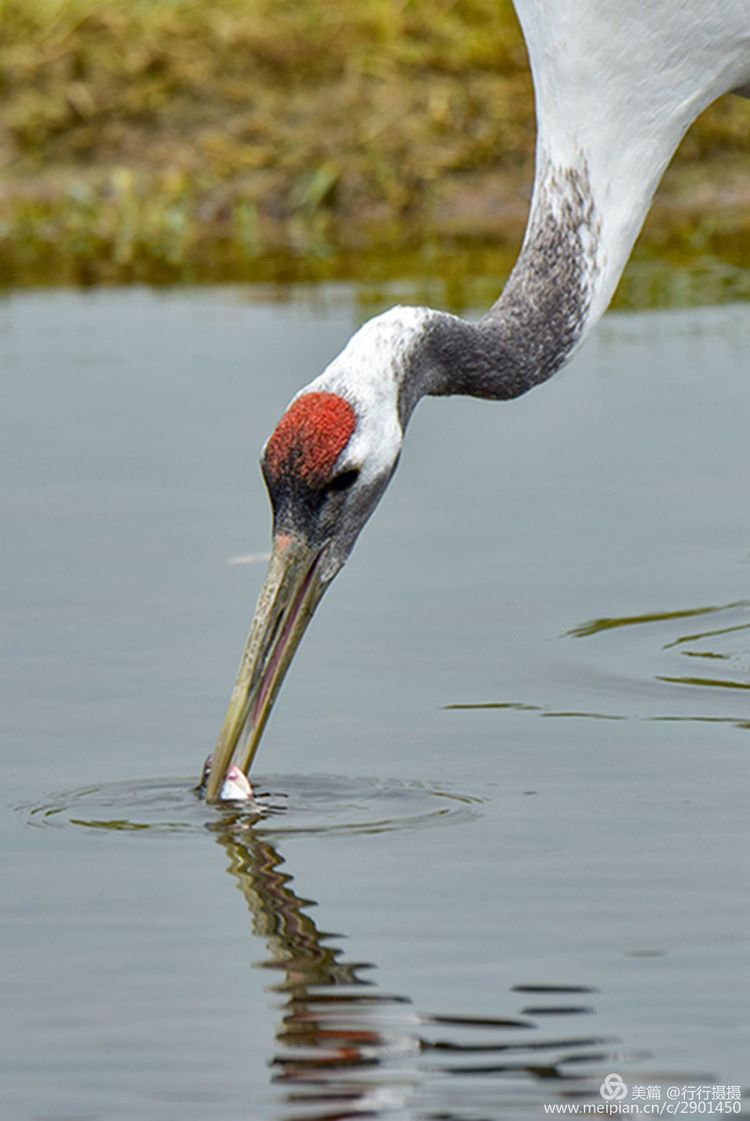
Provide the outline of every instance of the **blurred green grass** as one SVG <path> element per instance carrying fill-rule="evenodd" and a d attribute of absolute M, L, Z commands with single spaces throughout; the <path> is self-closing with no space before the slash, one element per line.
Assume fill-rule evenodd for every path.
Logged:
<path fill-rule="evenodd" d="M 5 283 L 154 279 L 203 279 L 314 274 L 346 276 L 378 268 L 379 260 L 411 270 L 473 244 L 496 241 L 500 257 L 512 254 L 523 225 L 533 152 L 533 103 L 524 48 L 510 0 L 227 0 L 0 0 L 0 267 Z M 699 120 L 679 152 L 646 244 L 667 244 L 673 256 L 696 240 L 706 260 L 750 240 L 747 136 L 750 105 L 726 97 Z"/>

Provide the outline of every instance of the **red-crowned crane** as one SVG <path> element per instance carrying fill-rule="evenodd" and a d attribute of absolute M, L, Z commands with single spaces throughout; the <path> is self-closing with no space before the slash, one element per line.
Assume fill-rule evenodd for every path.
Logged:
<path fill-rule="evenodd" d="M 750 95 L 750 0 L 514 0 L 528 49 L 535 91 L 537 128 L 535 181 L 526 232 L 519 257 L 501 297 L 477 323 L 424 307 L 395 307 L 364 324 L 327 368 L 294 398 L 263 449 L 262 468 L 273 509 L 273 551 L 208 778 L 206 797 L 216 799 L 239 743 L 238 766 L 247 773 L 283 677 L 316 606 L 344 562 L 395 471 L 408 419 L 422 396 L 462 394 L 497 400 L 513 399 L 546 380 L 567 362 L 607 307 L 666 166 L 691 123 L 713 100 L 730 91 Z"/>

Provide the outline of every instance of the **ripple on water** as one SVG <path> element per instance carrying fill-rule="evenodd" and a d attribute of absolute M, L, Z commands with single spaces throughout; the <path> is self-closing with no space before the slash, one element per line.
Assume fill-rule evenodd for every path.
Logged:
<path fill-rule="evenodd" d="M 582 623 L 561 636 L 565 639 L 586 640 L 583 659 L 576 651 L 578 696 L 572 706 L 497 699 L 445 705 L 447 709 L 491 709 L 527 712 L 548 718 L 570 718 L 596 720 L 684 721 L 727 724 L 750 731 L 750 710 L 740 703 L 750 689 L 750 602 L 744 601 L 619 617 L 602 617 Z M 611 685 L 612 710 L 602 711 L 600 706 L 603 685 Z M 587 705 L 587 695 L 596 696 L 597 708 Z"/>
<path fill-rule="evenodd" d="M 263 776 L 255 782 L 256 798 L 253 802 L 209 805 L 196 792 L 194 780 L 161 778 L 90 786 L 54 795 L 42 803 L 18 807 L 34 826 L 60 828 L 72 826 L 92 831 L 161 834 L 176 834 L 206 831 L 251 830 L 256 836 L 280 837 L 293 835 L 375 833 L 432 827 L 469 821 L 480 814 L 481 798 L 418 782 L 322 775 Z"/>

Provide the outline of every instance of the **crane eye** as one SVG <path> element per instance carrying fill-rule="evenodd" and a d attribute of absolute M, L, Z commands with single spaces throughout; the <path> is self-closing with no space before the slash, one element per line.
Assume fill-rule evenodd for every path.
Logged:
<path fill-rule="evenodd" d="M 358 479 L 360 472 L 358 468 L 352 468 L 342 472 L 331 479 L 326 487 L 326 491 L 332 493 L 337 493 L 345 491 L 351 488 Z"/>

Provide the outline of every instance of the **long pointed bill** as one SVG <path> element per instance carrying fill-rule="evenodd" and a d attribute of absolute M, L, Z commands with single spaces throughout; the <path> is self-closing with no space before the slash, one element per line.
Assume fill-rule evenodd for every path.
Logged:
<path fill-rule="evenodd" d="M 254 617 L 243 653 L 229 705 L 213 756 L 205 796 L 209 802 L 218 798 L 226 772 L 239 745 L 238 762 L 241 769 L 247 774 L 283 679 L 301 639 L 327 585 L 320 580 L 317 570 L 321 554 L 302 541 L 285 534 L 275 536 L 267 575 L 259 596 Z"/>

